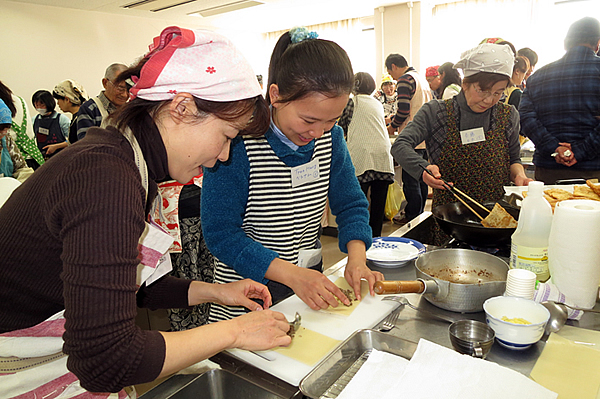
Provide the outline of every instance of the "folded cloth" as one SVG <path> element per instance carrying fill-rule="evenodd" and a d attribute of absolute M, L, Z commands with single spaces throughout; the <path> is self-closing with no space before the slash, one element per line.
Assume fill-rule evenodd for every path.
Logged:
<path fill-rule="evenodd" d="M 360 399 L 369 398 L 375 396 L 374 387 L 377 387 L 378 392 L 382 392 L 386 391 L 396 384 L 396 380 L 398 376 L 402 375 L 409 362 L 407 359 L 385 352 L 373 349 L 366 361 L 344 389 L 337 397 L 339 399 Z"/>
<path fill-rule="evenodd" d="M 563 303 L 574 306 L 573 302 L 569 301 L 559 290 L 554 284 L 548 283 L 539 283 L 535 290 L 533 300 L 539 303 L 546 301 L 551 301 Z M 579 310 L 575 310 L 568 308 L 568 319 L 579 320 L 583 316 L 584 312 Z"/>
<path fill-rule="evenodd" d="M 556 399 L 558 395 L 540 385 L 518 372 L 488 361 L 461 354 L 452 350 L 425 340 L 421 338 L 416 351 L 401 377 L 389 375 L 389 379 L 395 379 L 395 384 L 386 392 L 381 391 L 380 397 L 398 397 L 400 393 L 402 397 L 420 399 L 430 398 L 461 399 L 479 399 L 483 397 L 487 399 L 520 399 L 524 398 L 533 399 Z"/>

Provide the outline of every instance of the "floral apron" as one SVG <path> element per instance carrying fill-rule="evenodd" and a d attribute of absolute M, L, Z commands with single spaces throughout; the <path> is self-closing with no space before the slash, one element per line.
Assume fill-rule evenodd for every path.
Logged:
<path fill-rule="evenodd" d="M 446 138 L 441 151 L 438 165 L 441 174 L 446 181 L 452 182 L 460 189 L 479 202 L 499 200 L 504 194 L 504 187 L 510 183 L 510 161 L 506 131 L 509 121 L 511 107 L 503 104 L 497 104 L 491 112 L 490 128 L 485 134 L 485 141 L 467 144 L 463 145 L 460 132 L 460 109 L 455 109 L 455 103 L 452 98 L 445 101 L 447 113 L 447 131 Z M 455 197 L 447 190 L 434 189 L 432 207 L 438 206 L 456 201 Z M 437 233 L 443 233 L 437 229 L 435 241 L 438 245 L 448 237 L 440 237 Z"/>
<path fill-rule="evenodd" d="M 77 377 L 67 369 L 67 356 L 62 351 L 65 319 L 64 310 L 33 327 L 0 334 L 0 398 L 27 399 L 31 398 L 58 399 L 74 398 L 81 399 L 115 399 L 136 398 L 136 393 L 134 387 L 129 387 L 117 393 L 92 393 L 82 388 Z M 136 279 L 138 287 L 144 283 L 148 285 L 171 271 L 171 264 L 168 250 L 173 241 L 170 235 L 159 227 L 150 217 L 139 240 L 138 246 L 140 263 L 138 267 Z M 134 150 L 134 159 L 138 168 L 147 195 L 148 192 L 148 175 L 147 166 L 138 143 L 129 130 L 125 135 Z M 160 205 L 160 195 L 153 202 L 154 209 Z"/>

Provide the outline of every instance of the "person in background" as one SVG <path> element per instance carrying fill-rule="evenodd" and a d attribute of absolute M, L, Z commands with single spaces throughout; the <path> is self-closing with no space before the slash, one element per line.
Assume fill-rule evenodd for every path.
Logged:
<path fill-rule="evenodd" d="M 441 84 L 439 90 L 442 94 L 441 99 L 445 100 L 453 97 L 458 94 L 461 90 L 462 79 L 458 71 L 454 68 L 454 64 L 450 62 L 446 62 L 438 68 L 441 78 Z"/>
<path fill-rule="evenodd" d="M 30 167 L 28 167 L 20 151 L 8 133 L 9 130 L 12 126 L 12 114 L 9 108 L 1 98 L 0 101 L 0 177 L 12 177 L 22 182 L 30 175 L 32 171 Z"/>
<path fill-rule="evenodd" d="M 375 82 L 371 75 L 365 72 L 355 74 L 354 96 L 349 101 L 338 123 L 347 137 L 348 150 L 351 157 L 360 186 L 365 195 L 370 199 L 370 215 L 369 224 L 372 230 L 373 237 L 379 237 L 381 234 L 388 188 L 390 184 L 394 182 L 394 172 L 393 161 L 390 153 L 391 145 L 385 124 L 382 105 L 370 95 L 376 89 Z"/>
<path fill-rule="evenodd" d="M 527 80 L 527 85 L 522 97 L 520 107 L 522 133 L 536 145 L 533 158 L 536 179 L 548 184 L 554 184 L 558 180 L 581 178 L 587 179 L 600 178 L 600 121 L 598 117 L 600 108 L 600 59 L 596 54 L 600 46 L 600 24 L 596 18 L 586 17 L 573 23 L 569 29 L 564 42 L 566 53 L 562 58 L 541 68 Z"/>
<path fill-rule="evenodd" d="M 462 69 L 464 74 L 461 93 L 447 100 L 434 100 L 424 105 L 412 121 L 395 141 L 392 147 L 392 155 L 404 170 L 415 178 L 421 177 L 433 190 L 433 207 L 457 201 L 447 189 L 441 179 L 455 185 L 479 202 L 496 201 L 504 196 L 504 187 L 512 182 L 518 185 L 527 185 L 531 180 L 526 175 L 520 160 L 519 129 L 519 114 L 515 108 L 498 102 L 510 79 L 514 58 L 509 46 L 485 43 L 462 54 L 462 58 L 454 67 Z M 428 143 L 429 162 L 416 152 L 415 147 L 424 140 Z M 447 239 L 438 228 L 435 245 L 440 245 Z M 423 168 L 427 169 L 433 176 L 425 172 Z"/>
<path fill-rule="evenodd" d="M 504 97 L 501 101 L 504 103 L 515 106 L 518 110 L 521 99 L 522 91 L 520 87 L 523 82 L 526 75 L 530 67 L 529 62 L 527 58 L 522 56 L 516 56 L 512 74 L 509 84 L 504 93 Z"/>
<path fill-rule="evenodd" d="M 397 111 L 388 129 L 389 134 L 393 134 L 397 131 L 401 134 L 408 122 L 412 120 L 422 105 L 431 100 L 432 96 L 427 81 L 413 68 L 408 66 L 406 59 L 398 54 L 390 54 L 386 59 L 385 64 L 388 72 L 397 82 Z M 402 169 L 402 187 L 407 203 L 405 209 L 405 217 L 399 220 L 394 217 L 394 222 L 402 225 L 423 213 L 428 194 L 428 186 L 424 183 L 422 178 L 415 178 Z M 423 159 L 427 159 L 427 153 L 424 141 L 418 145 L 416 150 Z"/>
<path fill-rule="evenodd" d="M 19 358 L 14 372 L 0 374 L 0 397 L 42 397 L 49 392 L 69 392 L 69 397 L 108 398 L 111 391 L 121 398 L 132 397 L 123 388 L 156 380 L 229 348 L 263 350 L 290 343 L 289 325 L 283 314 L 267 310 L 272 300 L 265 285 L 249 280 L 217 285 L 165 276 L 169 269 L 167 250 L 172 240 L 168 234 L 156 227 L 149 216 L 159 201 L 156 182 L 170 177 L 185 184 L 200 173 L 201 165 L 210 166 L 229 157 L 231 139 L 241 134 L 261 135 L 269 124 L 269 111 L 251 66 L 229 40 L 215 32 L 168 27 L 156 38 L 145 56 L 122 76 L 137 81 L 131 89 L 132 99 L 115 115 L 114 124 L 105 129 L 91 127 L 84 140 L 63 150 L 25 181 L 0 209 L 0 344 L 6 349 L 2 356 Z M 186 307 L 210 301 L 247 307 L 255 311 L 231 321 L 175 332 L 141 330 L 135 323 L 137 305 L 154 309 Z M 251 299 L 263 300 L 263 308 Z"/>
<path fill-rule="evenodd" d="M 72 143 L 85 137 L 88 129 L 93 126 L 100 127 L 106 127 L 102 124 L 107 118 L 110 115 L 127 102 L 129 96 L 127 83 L 123 81 L 117 84 L 116 79 L 121 72 L 128 68 L 125 64 L 115 63 L 109 66 L 106 70 L 102 83 L 104 90 L 99 93 L 98 96 L 91 98 L 82 104 L 76 121 L 77 131 L 77 140 L 69 141 Z"/>
<path fill-rule="evenodd" d="M 56 102 L 51 93 L 46 90 L 39 90 L 33 94 L 32 101 L 38 113 L 34 118 L 33 127 L 38 147 L 42 153 L 45 161 L 69 145 L 68 139 L 70 121 L 66 115 L 55 111 Z"/>
<path fill-rule="evenodd" d="M 378 90 L 372 95 L 383 104 L 385 121 L 387 127 L 391 122 L 391 118 L 395 115 L 396 111 L 397 103 L 397 94 L 395 90 L 396 86 L 395 87 L 396 81 L 387 73 L 383 75 L 380 90 Z"/>
<path fill-rule="evenodd" d="M 435 66 L 431 66 L 426 69 L 426 79 L 428 83 L 431 90 L 432 98 L 440 98 L 441 96 L 438 90 L 441 84 L 441 79 L 440 75 L 438 71 L 439 65 Z"/>
<path fill-rule="evenodd" d="M 33 170 L 33 166 L 44 164 L 44 158 L 35 141 L 35 134 L 33 130 L 33 125 L 28 106 L 23 98 L 15 95 L 7 86 L 0 82 L 0 99 L 3 100 L 10 110 L 13 118 L 12 125 L 8 132 L 11 138 L 17 145 L 27 164 Z"/>
<path fill-rule="evenodd" d="M 77 115 L 81 106 L 87 99 L 87 94 L 84 88 L 78 83 L 72 80 L 68 79 L 56 85 L 52 93 L 60 109 L 64 112 L 68 112 L 72 114 L 72 117 L 70 125 L 68 138 L 69 142 L 73 142 L 77 141 L 77 126 L 76 122 L 78 115 Z"/>
<path fill-rule="evenodd" d="M 531 49 L 526 47 L 519 50 L 518 49 L 517 55 L 520 56 L 526 57 L 529 61 L 530 67 L 521 86 L 522 86 L 521 89 L 524 90 L 526 83 L 526 81 L 533 72 L 538 61 L 538 56 L 536 52 Z"/>
<path fill-rule="evenodd" d="M 319 233 L 327 199 L 338 224 L 339 248 L 349 256 L 344 275 L 357 298 L 361 298 L 361 279 L 366 279 L 372 296 L 374 282 L 383 278 L 381 273 L 371 271 L 366 264 L 366 250 L 372 243 L 372 233 L 369 224 L 368 202 L 360 188 L 343 136 L 343 131 L 336 123 L 348 101 L 354 82 L 351 64 L 346 52 L 336 43 L 316 38 L 317 34 L 302 28 L 296 28 L 281 35 L 275 46 L 269 65 L 267 100 L 271 105 L 272 113 L 271 126 L 262 138 L 237 138 L 232 144 L 232 155 L 227 163 L 221 162 L 204 173 L 202 200 L 202 225 L 207 246 L 218 260 L 215 278 L 217 283 L 239 280 L 245 277 L 266 283 L 275 303 L 295 293 L 302 301 L 315 310 L 339 306 L 338 298 L 346 306 L 350 301 L 335 284 L 322 274 L 322 260 Z M 227 308 L 211 304 L 210 321 L 230 318 L 245 313 L 241 308 Z"/>

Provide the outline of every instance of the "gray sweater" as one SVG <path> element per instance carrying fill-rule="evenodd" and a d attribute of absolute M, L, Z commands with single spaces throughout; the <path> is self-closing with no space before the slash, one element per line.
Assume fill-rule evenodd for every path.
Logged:
<path fill-rule="evenodd" d="M 447 122 L 448 116 L 444 100 L 432 100 L 421 107 L 411 122 L 402 131 L 396 139 L 391 150 L 393 156 L 396 162 L 413 177 L 417 179 L 421 177 L 423 172 L 420 165 L 425 167 L 429 164 L 413 150 L 418 144 L 425 140 L 431 165 L 437 164 L 440 157 L 441 150 L 446 138 L 448 126 Z M 453 98 L 455 105 L 455 110 L 460 109 L 460 130 L 482 127 L 486 133 L 490 129 L 491 115 L 496 106 L 482 113 L 476 113 L 468 106 L 463 91 Z M 521 163 L 519 137 L 520 124 L 518 111 L 512 106 L 509 123 L 506 134 L 511 165 L 515 163 Z"/>

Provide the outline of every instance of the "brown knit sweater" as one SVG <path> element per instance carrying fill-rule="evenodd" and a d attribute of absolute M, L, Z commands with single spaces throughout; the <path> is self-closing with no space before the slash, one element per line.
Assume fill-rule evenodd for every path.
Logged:
<path fill-rule="evenodd" d="M 143 331 L 135 326 L 136 304 L 152 308 L 177 308 L 187 306 L 187 293 L 190 282 L 168 277 L 140 290 L 136 296 L 137 244 L 143 229 L 148 206 L 139 173 L 133 160 L 133 152 L 127 140 L 113 128 L 106 130 L 95 128 L 89 130 L 86 138 L 60 152 L 39 169 L 16 190 L 0 211 L 0 333 L 33 326 L 65 308 L 64 352 L 69 355 L 68 367 L 80 380 L 83 387 L 94 392 L 115 392 L 126 386 L 154 380 L 161 371 L 165 356 L 165 343 L 159 332 Z M 154 128 L 136 135 L 146 159 L 151 180 L 165 179 L 167 173 L 167 155 L 158 130 Z M 157 191 L 156 182 L 150 181 L 149 198 L 154 198 Z"/>

